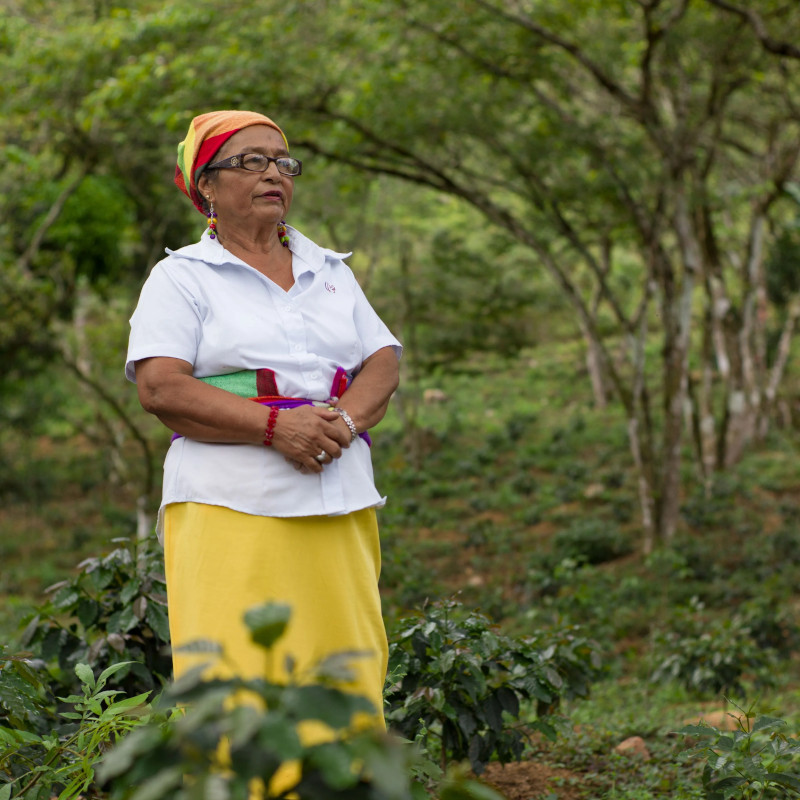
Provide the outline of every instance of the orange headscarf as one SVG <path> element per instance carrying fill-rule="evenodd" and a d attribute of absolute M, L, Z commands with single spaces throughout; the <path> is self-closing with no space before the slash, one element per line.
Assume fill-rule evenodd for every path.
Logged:
<path fill-rule="evenodd" d="M 226 140 L 243 128 L 259 124 L 268 125 L 280 133 L 288 149 L 288 143 L 284 134 L 278 125 L 269 118 L 259 113 L 246 111 L 221 110 L 196 116 L 191 122 L 185 140 L 178 145 L 178 157 L 174 180 L 176 184 L 192 201 L 197 209 L 204 213 L 203 202 L 197 188 L 197 183 L 204 169 L 213 161 L 214 157 Z"/>

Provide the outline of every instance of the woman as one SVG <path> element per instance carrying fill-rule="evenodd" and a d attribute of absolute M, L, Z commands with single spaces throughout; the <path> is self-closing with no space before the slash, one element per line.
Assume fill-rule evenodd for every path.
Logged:
<path fill-rule="evenodd" d="M 397 385 L 400 345 L 373 311 L 340 254 L 319 247 L 285 223 L 302 163 L 290 156 L 285 135 L 271 119 L 253 112 L 220 111 L 196 116 L 178 150 L 177 185 L 209 219 L 209 227 L 199 242 L 168 254 L 148 277 L 132 319 L 126 374 L 137 383 L 141 404 L 175 432 L 164 466 L 164 487 L 158 527 L 164 543 L 172 645 L 203 639 L 221 643 L 228 663 L 239 675 L 283 679 L 288 655 L 301 675 L 327 654 L 348 650 L 368 651 L 369 657 L 353 662 L 358 677 L 349 689 L 369 698 L 376 707 L 376 724 L 382 727 L 382 691 L 388 655 L 377 586 L 380 558 L 375 511 L 384 501 L 375 489 L 366 431 L 380 420 Z M 270 600 L 291 604 L 292 618 L 286 635 L 268 656 L 252 644 L 241 617 L 248 608 Z M 176 678 L 193 664 L 190 654 L 173 654 Z"/>

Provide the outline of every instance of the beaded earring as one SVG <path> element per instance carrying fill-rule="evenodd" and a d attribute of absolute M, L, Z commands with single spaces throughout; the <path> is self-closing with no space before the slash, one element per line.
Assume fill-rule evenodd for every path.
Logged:
<path fill-rule="evenodd" d="M 217 220 L 213 205 L 213 202 L 211 202 L 207 216 L 208 216 L 208 221 L 209 237 L 212 239 L 216 239 L 217 232 L 216 228 Z"/>
<path fill-rule="evenodd" d="M 290 242 L 290 238 L 287 232 L 286 224 L 284 220 L 281 220 L 277 226 L 278 235 L 281 242 L 282 246 L 288 248 Z"/>

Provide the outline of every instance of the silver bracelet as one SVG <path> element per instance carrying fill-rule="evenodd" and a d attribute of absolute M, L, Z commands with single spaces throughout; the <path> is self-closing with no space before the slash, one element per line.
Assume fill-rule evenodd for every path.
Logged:
<path fill-rule="evenodd" d="M 356 428 L 355 424 L 349 414 L 343 409 L 338 407 L 334 407 L 334 409 L 342 418 L 351 432 L 351 444 L 358 436 L 358 432 Z"/>

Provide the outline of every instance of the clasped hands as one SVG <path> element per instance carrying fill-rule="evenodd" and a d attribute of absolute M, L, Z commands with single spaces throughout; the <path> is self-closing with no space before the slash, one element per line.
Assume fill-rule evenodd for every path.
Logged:
<path fill-rule="evenodd" d="M 350 429 L 338 413 L 319 406 L 303 405 L 296 408 L 281 410 L 276 421 L 273 446 L 283 454 L 287 462 L 304 474 L 320 474 L 325 466 L 341 456 L 344 448 L 349 447 L 352 438 Z"/>

